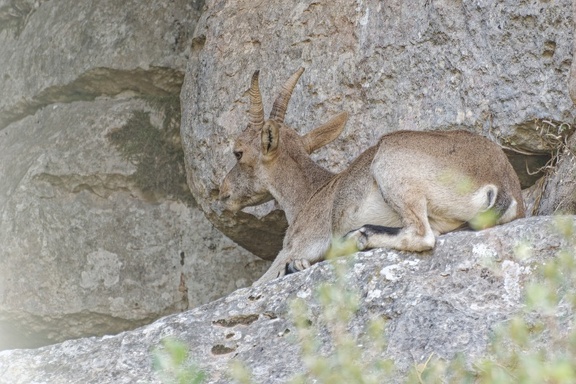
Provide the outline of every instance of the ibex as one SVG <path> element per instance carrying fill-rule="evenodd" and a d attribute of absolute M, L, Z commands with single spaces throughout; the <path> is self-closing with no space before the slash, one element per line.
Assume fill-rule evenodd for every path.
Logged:
<path fill-rule="evenodd" d="M 354 243 L 357 250 L 385 247 L 408 251 L 425 251 L 433 248 L 438 235 L 466 227 L 485 211 L 493 212 L 494 220 L 490 225 L 505 223 L 525 215 L 518 177 L 500 147 L 484 137 L 465 131 L 398 131 L 382 136 L 376 145 L 366 150 L 342 172 L 334 175 L 315 163 L 308 154 L 338 138 L 348 118 L 345 112 L 303 136 L 284 124 L 285 112 L 293 90 L 304 69 L 300 68 L 284 85 L 273 106 L 269 119 L 265 121 L 261 95 L 258 82 L 259 72 L 253 74 L 250 90 L 249 125 L 236 140 L 233 151 L 237 162 L 222 182 L 219 196 L 221 208 L 235 212 L 247 206 L 259 204 L 274 198 L 284 210 L 289 224 L 282 249 L 269 269 L 255 284 L 259 284 L 291 272 L 301 270 L 323 259 L 336 238 Z"/>

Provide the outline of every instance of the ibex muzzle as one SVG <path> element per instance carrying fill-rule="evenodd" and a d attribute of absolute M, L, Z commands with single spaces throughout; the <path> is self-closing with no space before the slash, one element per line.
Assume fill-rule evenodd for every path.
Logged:
<path fill-rule="evenodd" d="M 348 114 L 343 113 L 303 136 L 283 123 L 290 96 L 304 69 L 299 69 L 286 83 L 275 102 L 269 119 L 265 121 L 258 81 L 258 71 L 253 74 L 250 92 L 250 124 L 237 139 L 234 148 L 237 163 L 225 178 L 220 189 L 220 197 L 224 208 L 234 211 L 275 198 L 285 211 L 289 225 L 282 249 L 270 268 L 257 283 L 261 283 L 283 275 L 288 271 L 299 270 L 323 259 L 327 253 L 336 254 L 334 239 L 353 244 L 352 251 L 380 247 L 388 247 L 409 251 L 425 251 L 434 247 L 436 236 L 466 226 L 484 227 L 504 223 L 525 215 L 518 177 L 500 147 L 486 138 L 466 131 L 398 131 L 382 136 L 378 143 L 364 152 L 342 173 L 332 174 L 312 161 L 309 154 L 337 138 L 343 130 Z"/>

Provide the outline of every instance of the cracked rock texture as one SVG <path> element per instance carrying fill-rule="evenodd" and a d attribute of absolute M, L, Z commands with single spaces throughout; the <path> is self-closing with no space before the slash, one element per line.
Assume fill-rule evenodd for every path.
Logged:
<path fill-rule="evenodd" d="M 170 3 L 130 0 L 120 4 L 111 0 L 97 2 L 69 0 L 40 2 L 16 0 L 5 5 L 6 13 L 22 13 L 19 22 L 20 28 L 9 28 L 10 24 L 6 25 L 0 38 L 2 45 L 0 87 L 3 91 L 0 101 L 0 128 L 52 103 L 92 100 L 100 96 L 111 96 L 128 91 L 138 94 L 164 95 L 180 91 L 183 75 L 182 70 L 186 62 L 185 52 L 198 16 L 198 3 L 179 0 Z"/>
<path fill-rule="evenodd" d="M 83 336 L 111 334 L 145 324 L 167 314 L 178 312 L 211 301 L 251 282 L 262 274 L 268 264 L 238 247 L 209 224 L 187 188 L 180 134 L 180 92 L 191 39 L 202 2 L 176 1 L 49 1 L 0 0 L 0 214 L 0 349 L 37 346 Z"/>
<path fill-rule="evenodd" d="M 243 0 L 236 1 L 210 0 L 198 23 L 182 92 L 183 108 L 182 134 L 190 187 L 198 203 L 215 225 L 239 244 L 264 258 L 272 258 L 281 246 L 283 222 L 275 221 L 279 214 L 273 205 L 234 217 L 213 213 L 211 204 L 217 196 L 219 183 L 235 161 L 231 151 L 233 140 L 247 124 L 248 90 L 251 74 L 259 68 L 265 109 L 267 114 L 283 82 L 300 66 L 307 68 L 295 89 L 285 121 L 304 134 L 342 110 L 349 112 L 350 118 L 342 137 L 314 155 L 319 163 L 334 171 L 342 170 L 362 151 L 374 144 L 381 134 L 400 129 L 420 130 L 464 128 L 492 138 L 508 147 L 533 154 L 542 154 L 542 158 L 530 157 L 529 169 L 533 171 L 545 163 L 553 147 L 536 127 L 545 119 L 558 128 L 562 122 L 572 125 L 576 112 L 568 91 L 569 72 L 572 61 L 573 28 L 571 1 L 427 1 L 318 1 L 278 2 Z M 526 157 L 512 151 L 510 155 L 526 188 L 538 178 L 526 174 Z M 266 240 L 267 248 L 261 247 L 262 239 Z"/>
<path fill-rule="evenodd" d="M 301 65 L 308 68 L 296 89 L 286 120 L 304 133 L 344 109 L 351 117 L 342 139 L 315 154 L 317 161 L 332 170 L 340 170 L 383 133 L 398 129 L 447 129 L 462 127 L 489 136 L 514 149 L 541 155 L 529 168 L 534 171 L 557 148 L 536 129 L 546 123 L 547 133 L 556 134 L 553 127 L 571 127 L 575 110 L 566 90 L 574 35 L 569 1 L 507 1 L 459 2 L 422 0 L 408 5 L 401 1 L 300 1 L 295 3 L 237 0 L 181 1 L 0 0 L 0 339 L 0 349 L 37 346 L 76 337 L 114 333 L 146 323 L 164 315 L 200 305 L 246 285 L 262 274 L 268 265 L 222 236 L 203 215 L 232 239 L 263 260 L 276 256 L 286 225 L 282 213 L 273 203 L 238 214 L 218 216 L 211 209 L 220 182 L 234 161 L 230 151 L 233 137 L 247 124 L 247 87 L 253 70 L 262 69 L 261 82 L 267 111 L 284 80 Z M 541 185 L 540 212 L 571 211 L 572 203 L 563 197 L 572 192 L 574 161 L 563 156 L 557 172 Z M 275 319 L 258 312 L 213 320 L 226 329 Z M 380 270 L 386 279 L 401 281 L 413 265 L 391 261 Z M 220 340 L 208 348 L 216 354 L 234 350 L 235 346 Z M 526 157 L 513 156 L 518 171 L 526 169 Z M 183 107 L 182 133 L 179 137 L 180 101 Z M 523 174 L 523 184 L 528 187 L 535 179 Z M 130 361 L 113 362 L 129 369 Z M 505 270 L 516 271 L 512 263 Z"/>
<path fill-rule="evenodd" d="M 576 135 L 567 138 L 562 135 L 560 137 L 561 144 L 557 148 L 557 162 L 555 167 L 549 171 L 548 175 L 539 182 L 536 189 L 541 194 L 537 196 L 541 199 L 541 204 L 538 204 L 536 214 L 545 215 L 563 213 L 576 213 Z M 573 60 L 570 75 L 569 88 L 572 99 L 576 104 L 576 60 Z M 576 0 L 573 3 L 573 19 L 576 20 Z M 576 56 L 576 40 L 573 40 L 573 51 Z"/>
<path fill-rule="evenodd" d="M 350 288 L 359 290 L 361 299 L 360 308 L 349 324 L 348 331 L 360 338 L 367 322 L 377 316 L 387 319 L 386 334 L 388 345 L 382 356 L 394 358 L 399 374 L 389 382 L 396 382 L 413 365 L 425 362 L 432 353 L 441 358 L 450 359 L 460 352 L 470 361 L 484 355 L 494 328 L 522 308 L 522 287 L 529 281 L 535 281 L 534 269 L 571 245 L 559 232 L 552 217 L 531 217 L 479 232 L 458 232 L 441 236 L 434 251 L 421 254 L 411 254 L 381 249 L 355 255 L 337 262 L 352 262 L 347 277 Z M 288 311 L 289 302 L 298 297 L 305 301 L 310 311 L 309 319 L 312 325 L 317 326 L 321 353 L 329 353 L 332 347 L 325 325 L 318 322 L 320 307 L 315 290 L 321 283 L 334 280 L 332 264 L 324 262 L 304 271 L 259 287 L 241 289 L 219 300 L 180 314 L 167 316 L 147 326 L 110 337 L 73 340 L 35 350 L 0 351 L 0 383 L 64 383 L 68 382 L 99 383 L 160 383 L 152 367 L 152 351 L 164 337 L 172 337 L 185 342 L 190 349 L 190 359 L 207 374 L 207 383 L 229 383 L 229 363 L 234 360 L 241 360 L 252 372 L 255 383 L 286 383 L 290 377 L 302 371 L 302 362 L 294 324 Z M 576 224 L 576 216 L 567 216 L 566 220 Z"/>

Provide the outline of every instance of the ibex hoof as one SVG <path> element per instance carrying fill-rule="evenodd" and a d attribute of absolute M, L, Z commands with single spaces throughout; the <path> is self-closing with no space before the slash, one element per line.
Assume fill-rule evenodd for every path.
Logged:
<path fill-rule="evenodd" d="M 368 245 L 368 239 L 371 234 L 367 232 L 364 227 L 362 227 L 355 230 L 348 232 L 344 237 L 346 244 L 351 242 L 355 244 L 357 251 L 362 251 L 366 249 Z"/>
<path fill-rule="evenodd" d="M 358 249 L 360 251 L 366 250 L 373 247 L 370 244 L 370 237 L 377 235 L 381 235 L 396 236 L 401 230 L 401 228 L 395 227 L 388 227 L 376 225 L 366 224 L 361 227 L 355 230 L 348 232 L 344 237 L 346 241 L 355 241 Z"/>
<path fill-rule="evenodd" d="M 293 273 L 295 273 L 301 271 L 310 267 L 311 265 L 309 261 L 305 259 L 298 259 L 286 264 L 286 275 Z"/>

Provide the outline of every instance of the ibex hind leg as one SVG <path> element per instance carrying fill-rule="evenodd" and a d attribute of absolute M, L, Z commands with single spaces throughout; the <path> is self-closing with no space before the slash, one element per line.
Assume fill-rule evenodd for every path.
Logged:
<path fill-rule="evenodd" d="M 432 232 L 428 233 L 424 236 L 418 234 L 409 227 L 401 228 L 379 227 L 384 230 L 375 230 L 374 226 L 366 225 L 362 227 L 352 231 L 345 235 L 345 241 L 355 241 L 358 250 L 361 251 L 376 248 L 392 248 L 400 250 L 421 252 L 432 249 L 435 243 L 435 237 Z"/>
<path fill-rule="evenodd" d="M 423 251 L 432 249 L 435 244 L 435 236 L 430 226 L 427 215 L 426 206 L 426 201 L 423 197 L 409 202 L 404 201 L 398 204 L 396 208 L 401 216 L 405 226 L 401 228 L 375 226 L 373 225 L 365 225 L 358 229 L 352 231 L 345 235 L 346 240 L 355 240 L 359 251 L 374 248 L 391 248 L 408 251 Z"/>
<path fill-rule="evenodd" d="M 373 239 L 376 235 L 380 235 L 397 236 L 403 228 L 397 227 L 388 227 L 370 224 L 366 224 L 361 227 L 357 229 L 351 231 L 344 235 L 344 242 L 348 242 L 352 241 L 356 244 L 356 248 L 360 251 L 370 249 L 374 247 L 370 245 L 373 243 Z"/>

